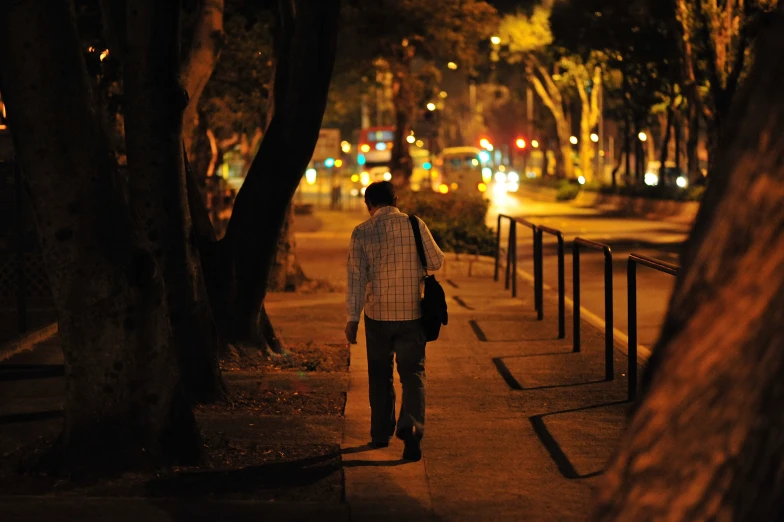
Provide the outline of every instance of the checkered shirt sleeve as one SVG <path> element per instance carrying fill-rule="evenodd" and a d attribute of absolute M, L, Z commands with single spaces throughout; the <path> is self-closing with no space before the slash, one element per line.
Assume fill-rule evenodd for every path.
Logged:
<path fill-rule="evenodd" d="M 370 219 L 357 227 L 352 234 L 347 265 L 348 282 L 346 302 L 348 321 L 358 321 L 364 306 L 365 314 L 372 319 L 382 321 L 397 321 L 414 320 L 421 317 L 420 303 L 423 277 L 425 273 L 418 256 L 415 239 L 408 216 L 394 207 L 386 207 L 381 209 Z M 436 271 L 442 266 L 444 255 L 434 240 L 426 224 L 418 219 L 427 261 L 427 271 Z"/>

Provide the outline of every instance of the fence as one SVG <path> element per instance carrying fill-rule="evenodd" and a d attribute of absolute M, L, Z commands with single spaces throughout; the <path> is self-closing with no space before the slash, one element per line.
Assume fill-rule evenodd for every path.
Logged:
<path fill-rule="evenodd" d="M 637 321 L 637 265 L 639 264 L 670 275 L 677 276 L 679 271 L 679 267 L 650 257 L 631 253 L 628 260 L 627 271 L 628 317 L 628 400 L 632 401 L 636 399 L 638 386 L 637 384 L 638 362 Z"/>
<path fill-rule="evenodd" d="M 501 251 L 501 227 L 504 219 L 509 221 L 509 236 L 507 244 L 506 281 L 506 290 L 512 280 L 513 296 L 516 296 L 517 253 L 516 248 L 516 222 L 532 228 L 534 236 L 534 298 L 537 319 L 542 320 L 544 316 L 543 295 L 543 233 L 553 235 L 558 240 L 558 299 L 559 339 L 565 338 L 565 244 L 562 231 L 541 225 L 536 225 L 524 219 L 499 214 L 497 224 L 494 280 L 498 282 L 500 269 Z M 614 380 L 614 359 L 613 282 L 612 251 L 609 245 L 578 237 L 573 240 L 572 254 L 573 258 L 573 299 L 574 303 L 573 324 L 573 352 L 581 352 L 580 325 L 581 317 L 580 294 L 580 252 L 582 247 L 604 253 L 605 333 L 605 380 Z M 628 399 L 635 400 L 637 393 L 638 356 L 637 333 L 637 300 L 636 265 L 640 264 L 671 275 L 678 275 L 679 267 L 650 257 L 632 253 L 629 257 L 627 269 L 629 345 L 628 350 Z"/>

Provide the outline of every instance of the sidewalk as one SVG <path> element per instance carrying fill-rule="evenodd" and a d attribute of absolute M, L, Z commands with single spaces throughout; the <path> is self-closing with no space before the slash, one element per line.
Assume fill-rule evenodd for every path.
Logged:
<path fill-rule="evenodd" d="M 571 353 L 571 337 L 558 341 L 555 294 L 545 292 L 545 321 L 536 321 L 531 284 L 520 277 L 517 299 L 492 279 L 493 264 L 488 259 L 449 255 L 444 268 L 437 275 L 447 293 L 451 323 L 443 329 L 441 339 L 428 346 L 428 408 L 423 460 L 415 464 L 401 460 L 402 443 L 395 438 L 386 450 L 369 450 L 369 413 L 364 332 L 360 326 L 359 344 L 352 346 L 343 435 L 340 444 L 345 501 L 335 504 L 237 501 L 217 498 L 168 498 L 0 497 L 0 507 L 6 520 L 144 520 L 148 521 L 215 520 L 455 521 L 567 521 L 584 519 L 590 510 L 592 489 L 623 430 L 626 409 L 625 357 L 616 350 L 614 381 L 604 382 L 603 333 L 585 322 L 582 330 L 583 352 Z M 311 277 L 332 276 L 336 282 L 344 278 L 346 251 L 350 230 L 366 216 L 360 213 L 323 212 L 297 224 L 298 253 L 305 272 Z M 318 335 L 330 343 L 341 342 L 344 316 L 342 293 L 308 295 L 276 294 L 268 305 L 273 321 L 295 313 L 309 317 L 296 334 L 305 337 Z M 59 409 L 63 390 L 59 378 L 44 391 L 39 388 L 14 393 L 29 406 L 49 411 Z M 43 348 L 17 355 L 17 361 L 55 364 L 59 358 L 56 347 L 47 342 Z M 313 430 L 328 429 L 303 416 L 291 420 L 286 431 L 306 439 Z M 0 416 L 22 413 L 5 399 Z M 12 436 L 11 423 L 0 422 L 1 437 Z M 17 428 L 28 431 L 45 425 L 29 422 Z M 314 379 L 311 383 L 313 393 L 327 393 Z M 57 429 L 57 418 L 47 420 L 47 429 Z M 284 330 L 284 339 L 295 334 Z"/>

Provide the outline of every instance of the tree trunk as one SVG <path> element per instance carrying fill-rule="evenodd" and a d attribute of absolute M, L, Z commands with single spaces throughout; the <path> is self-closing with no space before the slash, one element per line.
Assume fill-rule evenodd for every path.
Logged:
<path fill-rule="evenodd" d="M 199 100 L 208 81 L 214 70 L 220 55 L 225 39 L 223 24 L 224 0 L 202 0 L 199 14 L 190 51 L 182 70 L 182 80 L 189 97 L 188 104 L 183 116 L 183 137 L 188 156 L 193 161 L 194 130 L 198 127 L 199 114 L 198 110 Z"/>
<path fill-rule="evenodd" d="M 700 112 L 696 100 L 689 100 L 688 115 L 688 137 L 686 146 L 687 148 L 687 161 L 688 175 L 690 184 L 694 183 L 702 179 L 698 155 L 699 136 L 700 124 Z"/>
<path fill-rule="evenodd" d="M 314 151 L 325 109 L 335 56 L 340 0 L 324 0 L 314 3 L 295 0 L 288 4 L 289 10 L 283 13 L 283 34 L 279 43 L 274 85 L 275 110 L 270 124 L 262 140 L 259 151 L 236 198 L 232 215 L 221 247 L 230 265 L 234 290 L 232 306 L 235 338 L 255 342 L 259 339 L 259 322 L 273 257 L 290 202 Z"/>
<path fill-rule="evenodd" d="M 644 394 L 616 457 L 602 479 L 594 521 L 656 520 L 681 521 L 706 520 L 781 520 L 784 516 L 784 411 L 781 407 L 784 395 L 781 376 L 784 371 L 784 270 L 784 204 L 784 166 L 781 152 L 784 148 L 784 39 L 784 13 L 771 14 L 767 32 L 759 39 L 754 66 L 735 100 L 703 201 L 682 258 L 682 266 L 662 332 L 647 368 Z"/>
<path fill-rule="evenodd" d="M 218 338 L 206 292 L 198 252 L 192 248 L 193 225 L 189 208 L 182 138 L 182 113 L 187 103 L 187 95 L 179 81 L 179 20 L 180 6 L 178 0 L 144 0 L 136 3 L 128 17 L 128 40 L 124 82 L 127 113 L 125 121 L 131 208 L 141 227 L 143 246 L 155 254 L 156 263 L 162 268 L 167 288 L 167 300 L 175 342 L 180 354 L 183 383 L 189 396 L 200 401 L 210 401 L 222 396 L 223 389 L 218 362 Z"/>
<path fill-rule="evenodd" d="M 666 125 L 664 136 L 662 142 L 660 160 L 660 168 L 658 182 L 659 186 L 665 186 L 665 170 L 669 155 L 669 146 L 672 134 L 672 127 L 675 110 L 672 106 L 668 106 L 667 110 Z"/>
<path fill-rule="evenodd" d="M 0 3 L 0 81 L 19 160 L 34 208 L 38 230 L 60 326 L 59 336 L 65 359 L 66 390 L 64 431 L 61 443 L 65 465 L 130 468 L 195 457 L 200 446 L 194 420 L 182 392 L 176 352 L 171 336 L 163 275 L 152 253 L 139 246 L 124 198 L 117 187 L 117 170 L 97 117 L 70 2 L 57 0 L 46 2 Z"/>
<path fill-rule="evenodd" d="M 296 258 L 295 251 L 296 243 L 292 226 L 295 219 L 293 205 L 290 205 L 287 214 L 287 218 L 281 230 L 277 247 L 271 269 L 268 284 L 268 290 L 280 292 L 285 291 L 294 291 L 303 283 L 307 280 L 303 271 Z"/>
<path fill-rule="evenodd" d="M 675 132 L 675 167 L 678 172 L 682 171 L 681 170 L 682 164 L 682 130 L 683 120 L 680 109 L 676 109 L 674 124 Z"/>
<path fill-rule="evenodd" d="M 536 62 L 532 57 L 529 77 L 533 84 L 536 93 L 551 113 L 555 121 L 558 140 L 558 150 L 560 154 L 562 167 L 561 172 L 566 179 L 574 179 L 573 149 L 570 142 L 571 132 L 571 126 L 564 113 L 563 106 L 563 100 L 557 86 L 549 75 L 547 70 Z"/>
<path fill-rule="evenodd" d="M 393 65 L 394 78 L 393 99 L 395 119 L 395 132 L 391 154 L 390 169 L 393 184 L 399 188 L 407 186 L 413 171 L 413 163 L 410 153 L 410 147 L 406 139 L 409 135 L 412 127 L 412 115 L 414 111 L 414 95 L 412 87 L 411 66 L 413 47 L 408 46 L 402 49 L 403 56 L 399 63 Z"/>

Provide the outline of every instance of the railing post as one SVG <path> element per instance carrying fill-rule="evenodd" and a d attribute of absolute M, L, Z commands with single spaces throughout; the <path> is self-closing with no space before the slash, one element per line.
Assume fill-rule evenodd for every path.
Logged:
<path fill-rule="evenodd" d="M 510 275 L 513 252 L 512 253 L 513 242 L 512 244 L 513 239 L 514 221 L 510 219 L 509 229 L 507 243 L 507 256 L 505 272 L 505 290 L 509 290 L 510 286 Z"/>
<path fill-rule="evenodd" d="M 610 248 L 606 247 L 604 250 L 605 258 L 605 325 L 606 329 L 605 336 L 605 376 L 606 380 L 610 381 L 614 379 L 614 331 L 613 318 L 614 314 L 613 299 L 612 254 Z"/>
<path fill-rule="evenodd" d="M 559 316 L 559 339 L 565 339 L 565 270 L 564 263 L 565 251 L 563 234 L 559 232 L 558 237 L 558 283 L 559 289 L 558 304 L 559 308 L 558 312 Z"/>
<path fill-rule="evenodd" d="M 543 320 L 543 258 L 542 235 L 542 231 L 535 228 L 533 228 L 534 244 L 534 262 L 535 304 L 537 312 L 537 320 Z"/>
<path fill-rule="evenodd" d="M 573 244 L 573 298 L 574 305 L 573 316 L 573 352 L 580 352 L 580 249 L 579 244 L 575 241 Z"/>
<path fill-rule="evenodd" d="M 517 262 L 518 258 L 517 249 L 517 242 L 516 221 L 513 220 L 511 227 L 513 240 L 512 245 L 513 258 L 512 259 L 512 297 L 517 297 Z"/>
<path fill-rule="evenodd" d="M 500 264 L 501 238 L 501 230 L 502 216 L 503 215 L 499 214 L 497 220 L 496 243 L 495 261 L 494 278 L 495 283 L 498 281 Z"/>
<path fill-rule="evenodd" d="M 627 269 L 628 335 L 628 367 L 627 371 L 628 375 L 628 401 L 635 401 L 637 394 L 637 300 L 636 275 L 636 263 L 631 256 L 628 261 Z"/>

